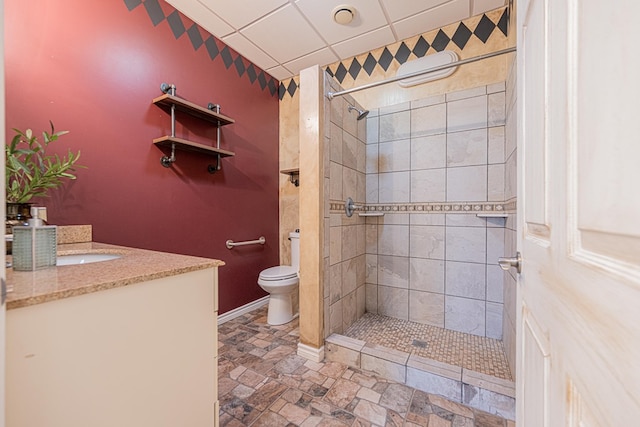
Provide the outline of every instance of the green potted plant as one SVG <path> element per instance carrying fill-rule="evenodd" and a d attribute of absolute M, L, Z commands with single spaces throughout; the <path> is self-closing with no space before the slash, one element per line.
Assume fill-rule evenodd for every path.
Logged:
<path fill-rule="evenodd" d="M 74 173 L 76 167 L 83 167 L 75 164 L 80 157 L 80 151 L 73 153 L 70 149 L 67 155 L 61 157 L 57 154 L 47 155 L 45 151 L 49 144 L 57 140 L 60 136 L 65 135 L 68 131 L 55 132 L 53 124 L 51 121 L 51 132 L 43 131 L 41 143 L 31 129 L 24 130 L 13 129 L 16 133 L 10 143 L 5 145 L 6 169 L 6 187 L 7 219 L 20 219 L 20 214 L 29 217 L 29 203 L 32 198 L 46 196 L 48 191 L 59 187 L 68 179 L 77 179 Z"/>

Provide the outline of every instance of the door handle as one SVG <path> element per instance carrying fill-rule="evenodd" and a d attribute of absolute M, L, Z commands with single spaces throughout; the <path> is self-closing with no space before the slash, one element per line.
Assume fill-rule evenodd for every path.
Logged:
<path fill-rule="evenodd" d="M 518 274 L 520 274 L 522 269 L 522 258 L 520 252 L 516 252 L 516 257 L 502 257 L 498 258 L 498 264 L 503 270 L 508 271 L 512 267 L 516 268 Z"/>

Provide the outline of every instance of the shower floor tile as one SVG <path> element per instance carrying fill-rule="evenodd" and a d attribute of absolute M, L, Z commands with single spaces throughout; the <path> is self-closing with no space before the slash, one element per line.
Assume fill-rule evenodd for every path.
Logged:
<path fill-rule="evenodd" d="M 445 329 L 439 327 L 417 323 L 370 313 L 366 313 L 345 332 L 345 336 L 419 356 L 432 359 L 502 379 L 512 381 L 512 375 L 506 357 L 502 341 Z"/>

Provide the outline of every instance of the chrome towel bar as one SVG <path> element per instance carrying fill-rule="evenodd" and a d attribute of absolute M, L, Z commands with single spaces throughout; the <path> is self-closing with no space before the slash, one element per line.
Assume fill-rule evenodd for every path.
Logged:
<path fill-rule="evenodd" d="M 265 237 L 260 235 L 259 239 L 255 240 L 238 242 L 235 242 L 231 240 L 227 240 L 226 242 L 226 246 L 229 250 L 237 246 L 241 246 L 255 244 L 259 244 L 264 245 L 266 241 Z"/>

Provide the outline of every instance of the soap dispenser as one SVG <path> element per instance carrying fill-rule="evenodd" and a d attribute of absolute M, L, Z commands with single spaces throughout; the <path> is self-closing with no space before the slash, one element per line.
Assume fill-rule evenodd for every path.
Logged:
<path fill-rule="evenodd" d="M 44 225 L 43 220 L 37 216 L 34 217 L 29 219 L 25 226 L 13 226 L 13 242 L 12 246 L 13 262 L 13 269 L 19 271 L 31 271 L 56 265 L 57 239 L 57 226 Z"/>

